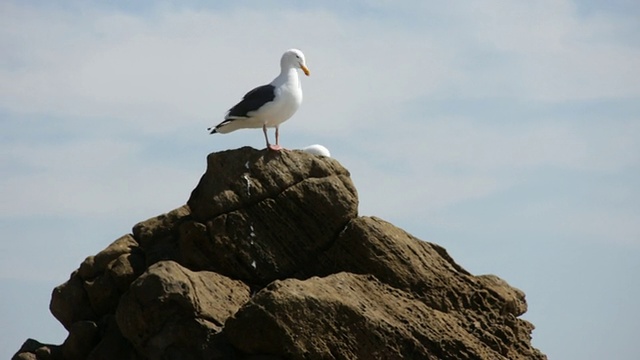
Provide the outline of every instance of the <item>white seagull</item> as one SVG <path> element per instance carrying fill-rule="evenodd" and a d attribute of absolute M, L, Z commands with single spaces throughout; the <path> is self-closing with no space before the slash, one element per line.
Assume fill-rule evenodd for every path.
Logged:
<path fill-rule="evenodd" d="M 281 72 L 271 83 L 257 87 L 245 94 L 240 102 L 228 110 L 223 121 L 214 127 L 208 129 L 211 134 L 218 133 L 228 133 L 243 128 L 258 128 L 262 127 L 268 149 L 277 151 L 283 149 L 279 144 L 279 125 L 290 118 L 297 110 L 302 102 L 303 96 L 297 69 L 301 69 L 309 77 L 310 71 L 306 66 L 304 54 L 299 49 L 290 49 L 283 54 L 281 60 Z M 267 128 L 275 127 L 275 145 L 270 144 L 267 133 Z"/>

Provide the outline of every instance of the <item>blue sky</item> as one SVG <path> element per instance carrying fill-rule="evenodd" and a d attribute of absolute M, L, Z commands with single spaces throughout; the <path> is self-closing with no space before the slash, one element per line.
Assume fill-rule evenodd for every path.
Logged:
<path fill-rule="evenodd" d="M 0 357 L 8 358 L 27 337 L 60 344 L 67 334 L 48 312 L 50 293 L 89 255 L 95 254 L 138 222 L 182 205 L 203 172 L 207 153 L 246 145 L 263 147 L 262 133 L 248 130 L 210 137 L 206 132 L 249 88 L 270 81 L 278 73 L 278 59 L 283 51 L 294 46 L 304 50 L 312 76 L 303 80 L 305 102 L 294 118 L 282 126 L 281 141 L 288 149 L 321 143 L 350 171 L 360 195 L 360 214 L 381 216 L 422 239 L 442 244 L 462 266 L 475 274 L 493 273 L 526 292 L 530 310 L 523 316 L 536 325 L 532 342 L 552 359 L 635 359 L 640 320 L 636 299 L 640 296 L 640 62 L 640 5 L 635 1 L 547 1 L 511 2 L 491 0 L 471 2 L 394 1 L 330 1 L 298 6 L 298 2 L 217 1 L 139 2 L 21 1 L 5 1 L 0 4 L 0 170 L 0 290 L 0 323 L 13 325 L 0 327 Z"/>

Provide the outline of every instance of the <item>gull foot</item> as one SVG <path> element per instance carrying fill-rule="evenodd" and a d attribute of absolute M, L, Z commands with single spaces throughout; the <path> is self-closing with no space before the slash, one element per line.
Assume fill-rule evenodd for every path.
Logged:
<path fill-rule="evenodd" d="M 276 145 L 269 144 L 267 148 L 270 150 L 275 151 L 279 151 L 283 149 L 280 145 L 276 144 Z"/>

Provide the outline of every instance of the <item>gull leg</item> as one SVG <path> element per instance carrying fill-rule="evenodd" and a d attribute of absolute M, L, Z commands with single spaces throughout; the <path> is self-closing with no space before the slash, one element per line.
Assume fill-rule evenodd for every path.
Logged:
<path fill-rule="evenodd" d="M 279 144 L 279 128 L 280 127 L 276 126 L 275 134 L 276 140 L 276 144 L 274 145 L 270 145 L 267 140 L 267 145 L 270 150 L 278 151 L 282 149 L 282 148 Z M 265 137 L 266 135 L 266 126 L 264 127 L 265 131 Z"/>
<path fill-rule="evenodd" d="M 267 148 L 270 148 L 271 146 L 271 144 L 269 142 L 268 137 L 266 124 L 264 124 L 262 128 L 263 128 L 263 132 L 265 139 Z"/>

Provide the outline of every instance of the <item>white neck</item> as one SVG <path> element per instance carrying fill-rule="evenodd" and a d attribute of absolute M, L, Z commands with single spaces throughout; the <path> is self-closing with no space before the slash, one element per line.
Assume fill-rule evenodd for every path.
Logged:
<path fill-rule="evenodd" d="M 280 74 L 271 82 L 272 85 L 277 86 L 281 85 L 285 83 L 289 83 L 290 85 L 299 86 L 299 78 L 298 73 L 296 68 L 292 67 L 287 68 L 283 67 Z"/>

